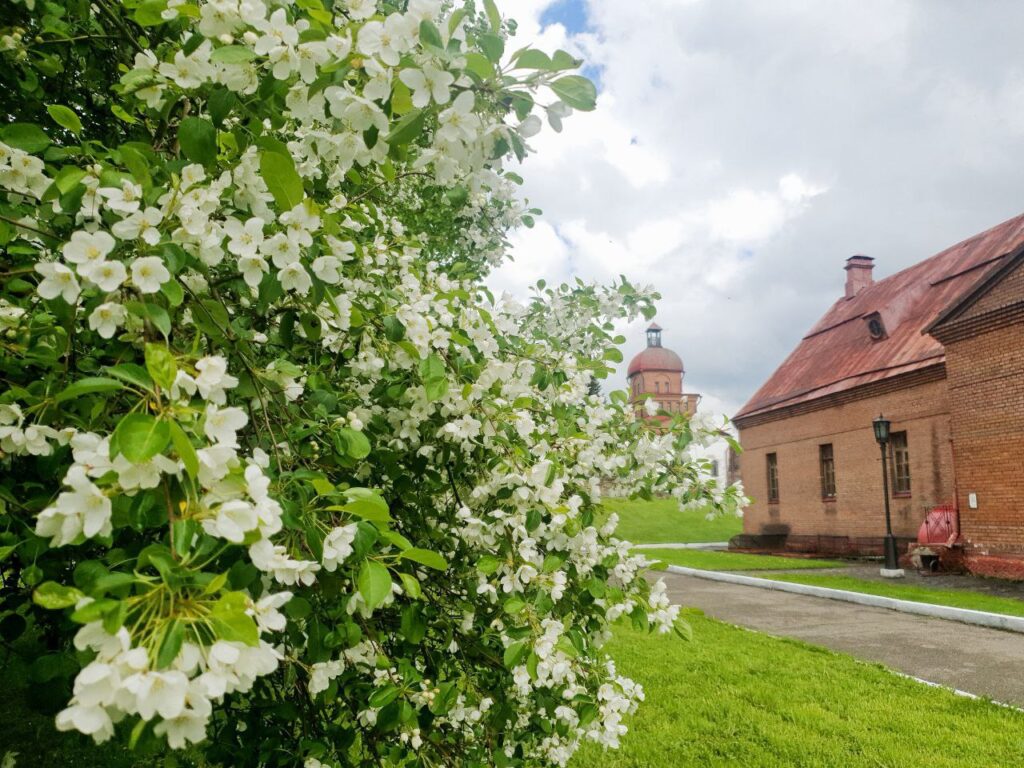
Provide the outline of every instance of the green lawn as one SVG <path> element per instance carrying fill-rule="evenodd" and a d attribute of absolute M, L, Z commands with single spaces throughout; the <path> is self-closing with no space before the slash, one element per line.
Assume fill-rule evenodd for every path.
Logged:
<path fill-rule="evenodd" d="M 765 577 L 772 579 L 883 596 L 912 601 L 1018 616 L 1024 616 L 1024 601 L 975 592 L 932 588 L 892 582 L 879 582 L 841 575 L 821 574 L 776 574 Z"/>
<path fill-rule="evenodd" d="M 859 662 L 850 657 L 794 641 L 775 638 L 693 616 L 694 640 L 688 643 L 673 636 L 649 637 L 630 630 L 619 630 L 609 648 L 621 672 L 644 684 L 647 699 L 636 716 L 627 721 L 630 729 L 617 753 L 587 745 L 570 764 L 570 768 L 896 768 L 919 766 L 930 768 L 996 768 L 1020 765 L 1024 758 L 1024 714 L 980 700 L 971 700 L 894 675 L 880 666 Z"/>
<path fill-rule="evenodd" d="M 731 571 L 756 570 L 783 570 L 845 567 L 848 563 L 838 561 L 714 551 L 674 549 L 644 549 L 633 551 L 652 560 L 659 560 L 668 564 L 708 570 Z"/>
<path fill-rule="evenodd" d="M 742 518 L 734 516 L 715 516 L 709 521 L 705 510 L 680 510 L 677 501 L 673 499 L 655 499 L 651 501 L 633 500 L 618 498 L 607 498 L 602 502 L 605 509 L 619 514 L 620 520 L 617 534 L 619 538 L 635 543 L 681 543 L 726 541 L 742 531 Z"/>

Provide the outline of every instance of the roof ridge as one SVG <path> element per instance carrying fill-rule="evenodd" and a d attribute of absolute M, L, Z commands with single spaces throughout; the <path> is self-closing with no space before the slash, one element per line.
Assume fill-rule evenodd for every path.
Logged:
<path fill-rule="evenodd" d="M 827 388 L 834 392 L 859 386 L 857 380 L 866 376 L 892 376 L 902 368 L 945 354 L 939 340 L 923 332 L 942 311 L 959 300 L 975 286 L 978 270 L 999 261 L 1024 244 L 1024 214 L 1019 214 L 867 286 L 850 299 L 840 298 L 831 305 L 772 374 L 738 412 L 737 417 L 778 407 L 780 403 Z M 880 311 L 885 326 L 883 335 L 873 337 L 866 326 L 860 327 L 855 321 Z"/>

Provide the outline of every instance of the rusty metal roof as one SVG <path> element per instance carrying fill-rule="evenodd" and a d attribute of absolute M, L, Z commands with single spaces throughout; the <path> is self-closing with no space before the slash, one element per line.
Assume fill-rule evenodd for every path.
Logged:
<path fill-rule="evenodd" d="M 940 313 L 968 292 L 1024 240 L 1024 214 L 968 239 L 898 273 L 870 285 L 851 298 L 840 298 L 803 338 L 798 346 L 734 417 L 739 419 L 776 410 L 944 362 L 944 349 L 938 341 L 923 331 Z M 865 318 L 878 312 L 884 325 L 885 337 L 873 339 Z"/>

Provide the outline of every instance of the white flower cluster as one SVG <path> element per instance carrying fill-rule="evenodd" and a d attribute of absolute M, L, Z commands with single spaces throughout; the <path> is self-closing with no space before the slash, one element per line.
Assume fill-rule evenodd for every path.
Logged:
<path fill-rule="evenodd" d="M 54 449 L 52 441 L 61 444 L 67 444 L 69 433 L 65 431 L 59 432 L 51 427 L 39 424 L 24 425 L 25 414 L 17 403 L 0 404 L 0 450 L 6 453 L 16 455 L 48 456 L 52 454 Z"/>
<path fill-rule="evenodd" d="M 221 702 L 226 694 L 249 691 L 258 677 L 274 673 L 283 657 L 273 646 L 262 640 L 256 646 L 219 640 L 207 647 L 186 642 L 171 664 L 164 669 L 156 669 L 146 648 L 132 646 L 131 637 L 124 627 L 111 636 L 98 621 L 84 625 L 75 636 L 75 646 L 81 651 L 93 651 L 96 657 L 76 675 L 73 696 L 67 707 L 56 716 L 59 730 L 75 730 L 91 736 L 98 743 L 108 740 L 114 734 L 114 725 L 128 715 L 136 715 L 146 722 L 159 718 L 154 732 L 166 736 L 169 746 L 178 749 L 203 740 L 214 703 Z M 259 609 L 268 621 L 267 614 L 277 614 L 272 605 L 281 605 L 291 596 L 287 592 L 263 598 Z M 268 619 L 272 623 L 283 626 L 283 618 L 278 614 Z"/>
<path fill-rule="evenodd" d="M 40 198 L 52 182 L 45 174 L 45 165 L 42 160 L 26 152 L 8 145 L 0 140 L 0 187 L 16 194 L 26 195 L 35 198 Z"/>

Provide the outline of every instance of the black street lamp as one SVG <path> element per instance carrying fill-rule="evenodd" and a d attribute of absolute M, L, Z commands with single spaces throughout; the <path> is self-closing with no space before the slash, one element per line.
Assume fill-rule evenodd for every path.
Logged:
<path fill-rule="evenodd" d="M 894 572 L 899 570 L 897 544 L 891 528 L 890 502 L 887 461 L 887 448 L 890 437 L 890 422 L 881 415 L 873 421 L 874 435 L 880 446 L 882 463 L 884 501 L 886 528 L 886 535 L 884 539 L 884 547 L 885 569 Z"/>

